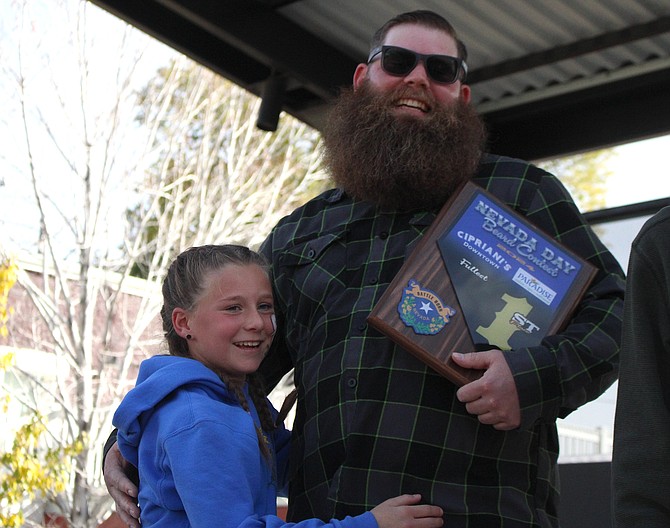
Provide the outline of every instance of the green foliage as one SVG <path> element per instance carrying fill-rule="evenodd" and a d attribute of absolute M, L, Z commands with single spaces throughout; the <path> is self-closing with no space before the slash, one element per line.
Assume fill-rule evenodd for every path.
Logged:
<path fill-rule="evenodd" d="M 6 337 L 8 332 L 6 324 L 12 309 L 8 305 L 8 300 L 9 292 L 17 280 L 17 266 L 10 258 L 2 258 L 0 261 L 0 337 Z"/>
<path fill-rule="evenodd" d="M 9 304 L 8 299 L 10 290 L 14 285 L 17 279 L 17 266 L 11 259 L 4 257 L 0 260 L 0 337 L 8 337 L 7 323 L 12 310 Z M 12 365 L 14 360 L 14 356 L 11 352 L 0 354 L 0 374 Z M 3 412 L 6 412 L 8 403 L 8 395 L 3 393 L 2 400 Z"/>
<path fill-rule="evenodd" d="M 541 167 L 557 176 L 570 192 L 580 210 L 584 212 L 601 209 L 606 206 L 607 180 L 612 174 L 610 167 L 611 160 L 615 154 L 611 149 L 604 149 L 547 161 L 537 164 Z"/>
<path fill-rule="evenodd" d="M 33 500 L 37 497 L 52 499 L 64 491 L 69 480 L 73 457 L 82 451 L 84 443 L 79 439 L 74 444 L 51 448 L 44 445 L 47 431 L 44 419 L 39 413 L 35 413 L 26 424 L 20 427 L 15 435 L 12 449 L 0 455 L 0 525 L 7 527 L 21 527 L 25 520 L 22 506 L 28 501 Z"/>
<path fill-rule="evenodd" d="M 23 504 L 40 496 L 47 499 L 56 496 L 64 491 L 70 477 L 71 461 L 82 450 L 84 443 L 80 440 L 68 445 L 47 446 L 47 431 L 45 419 L 40 413 L 34 412 L 26 424 L 21 426 L 14 436 L 13 444 L 10 451 L 0 453 L 0 525 L 4 527 L 22 527 L 24 522 Z M 9 259 L 4 259 L 0 264 L 0 335 L 7 335 L 6 324 L 11 310 L 8 306 L 9 292 L 17 280 L 17 265 Z M 10 369 L 14 362 L 14 354 L 10 352 L 0 356 L 0 373 Z M 3 413 L 8 411 L 10 396 L 7 390 L 2 390 Z"/>

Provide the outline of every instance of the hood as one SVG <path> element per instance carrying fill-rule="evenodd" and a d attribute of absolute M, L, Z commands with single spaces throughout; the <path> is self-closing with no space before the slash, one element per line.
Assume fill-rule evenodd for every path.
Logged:
<path fill-rule="evenodd" d="M 211 392 L 213 399 L 236 401 L 235 397 L 231 396 L 225 385 L 215 373 L 197 360 L 186 358 L 166 355 L 150 357 L 141 363 L 136 385 L 125 397 L 114 414 L 113 425 L 119 429 L 119 444 L 121 448 L 121 438 L 125 444 L 137 447 L 141 436 L 141 425 L 140 420 L 143 413 L 151 411 L 163 400 L 170 395 L 177 389 L 186 385 L 196 385 L 201 389 Z"/>

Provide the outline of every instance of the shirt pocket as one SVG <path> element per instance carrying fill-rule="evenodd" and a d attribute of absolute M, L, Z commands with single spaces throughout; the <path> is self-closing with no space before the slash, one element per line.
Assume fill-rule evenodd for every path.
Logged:
<path fill-rule="evenodd" d="M 298 243 L 284 249 L 275 264 L 274 275 L 275 294 L 278 307 L 283 313 L 289 341 L 302 341 L 308 338 L 324 317 L 326 307 L 333 305 L 347 287 L 346 266 L 346 247 L 345 242 L 347 231 L 342 229 L 334 231 L 317 233 L 313 238 L 305 239 Z"/>

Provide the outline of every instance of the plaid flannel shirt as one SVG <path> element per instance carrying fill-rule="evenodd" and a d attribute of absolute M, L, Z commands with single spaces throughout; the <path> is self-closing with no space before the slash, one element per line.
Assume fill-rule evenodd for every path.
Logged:
<path fill-rule="evenodd" d="M 561 183 L 552 175 L 521 160 L 485 155 L 474 180 L 538 226 L 600 269 L 567 328 L 559 335 L 544 338 L 541 346 L 504 352 L 516 382 L 522 411 L 522 426 L 516 430 L 503 432 L 479 423 L 455 397 L 456 387 L 365 323 L 369 313 L 435 216 L 437 212 L 380 212 L 372 203 L 353 201 L 340 190 L 327 191 L 279 222 L 260 249 L 271 261 L 279 329 L 272 348 L 261 369 L 271 386 L 293 366 L 299 394 L 292 449 L 292 478 L 289 494 L 289 520 L 318 517 L 324 520 L 358 514 L 401 493 L 421 493 L 425 502 L 440 505 L 445 511 L 445 527 L 503 526 L 508 527 L 557 526 L 557 420 L 603 392 L 616 378 L 621 325 L 624 284 L 622 269 L 585 221 Z"/>

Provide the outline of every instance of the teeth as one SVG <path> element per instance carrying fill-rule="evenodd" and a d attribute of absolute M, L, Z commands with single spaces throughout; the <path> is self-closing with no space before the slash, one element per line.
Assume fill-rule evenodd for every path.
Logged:
<path fill-rule="evenodd" d="M 428 112 L 429 108 L 426 104 L 418 100 L 414 99 L 400 99 L 397 104 L 400 106 L 407 106 L 418 109 L 424 112 Z"/>
<path fill-rule="evenodd" d="M 258 342 L 239 342 L 235 344 L 238 346 L 245 347 L 257 347 L 261 344 Z"/>

